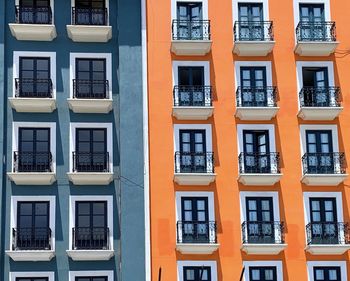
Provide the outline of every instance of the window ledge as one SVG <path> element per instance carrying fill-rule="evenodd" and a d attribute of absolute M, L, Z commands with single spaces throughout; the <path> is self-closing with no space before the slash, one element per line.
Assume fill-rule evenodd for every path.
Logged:
<path fill-rule="evenodd" d="M 303 183 L 310 186 L 337 186 L 343 182 L 348 176 L 348 174 L 306 174 L 302 177 L 301 182 Z"/>
<path fill-rule="evenodd" d="M 196 55 L 203 56 L 207 54 L 211 51 L 212 41 L 210 40 L 172 40 L 171 43 L 171 51 L 177 55 Z"/>
<path fill-rule="evenodd" d="M 343 107 L 301 107 L 298 114 L 298 117 L 303 119 L 304 120 L 333 120 L 338 117 L 341 112 L 343 109 Z"/>
<path fill-rule="evenodd" d="M 67 99 L 69 106 L 70 109 L 75 113 L 108 113 L 112 110 L 112 106 L 113 102 L 112 99 Z"/>
<path fill-rule="evenodd" d="M 243 120 L 270 120 L 276 116 L 278 111 L 279 111 L 279 107 L 237 107 L 236 110 L 235 116 L 240 119 Z"/>
<path fill-rule="evenodd" d="M 276 255 L 286 249 L 287 245 L 288 244 L 242 244 L 241 249 L 248 254 L 257 255 Z"/>
<path fill-rule="evenodd" d="M 55 251 L 51 250 L 20 250 L 16 251 L 6 251 L 6 253 L 12 260 L 17 261 L 32 261 L 30 262 L 37 261 L 50 261 L 55 255 Z"/>
<path fill-rule="evenodd" d="M 273 50 L 275 43 L 275 41 L 235 41 L 234 44 L 233 53 L 237 54 L 239 56 L 267 56 Z"/>
<path fill-rule="evenodd" d="M 283 174 L 279 173 L 277 174 L 251 173 L 241 173 L 239 176 L 238 181 L 244 185 L 259 186 L 271 186 L 279 182 Z"/>
<path fill-rule="evenodd" d="M 328 56 L 335 52 L 336 49 L 339 44 L 339 42 L 324 42 L 320 41 L 316 42 L 306 42 L 298 41 L 295 48 L 295 53 L 301 56 Z"/>
<path fill-rule="evenodd" d="M 181 120 L 206 120 L 213 115 L 214 107 L 210 106 L 206 107 L 198 107 L 192 106 L 194 107 L 184 106 L 176 106 L 178 107 L 173 107 L 172 114 L 176 119 Z"/>
<path fill-rule="evenodd" d="M 12 35 L 18 40 L 44 41 L 51 41 L 56 38 L 57 35 L 55 25 L 37 24 L 25 24 L 9 23 L 9 27 Z"/>
<path fill-rule="evenodd" d="M 101 261 L 110 260 L 114 255 L 114 250 L 66 250 L 67 254 L 72 260 L 77 261 L 97 261 L 97 260 Z"/>
<path fill-rule="evenodd" d="M 8 172 L 7 174 L 10 180 L 14 182 L 17 185 L 52 185 L 56 180 L 56 174 L 53 172 Z"/>
<path fill-rule="evenodd" d="M 213 182 L 215 181 L 216 175 L 217 174 L 211 173 L 175 173 L 174 176 L 174 180 L 177 184 L 182 185 L 196 185 L 194 186 L 201 185 L 208 185 Z"/>
<path fill-rule="evenodd" d="M 25 112 L 44 113 L 49 113 L 53 112 L 56 108 L 56 100 L 52 98 L 9 98 L 9 102 L 10 102 L 12 108 L 14 109 L 18 112 Z"/>
<path fill-rule="evenodd" d="M 305 250 L 310 253 L 314 255 L 339 255 L 343 254 L 349 250 L 350 250 L 350 245 L 325 245 L 320 244 L 322 245 L 310 245 L 306 246 Z"/>
<path fill-rule="evenodd" d="M 109 185 L 113 180 L 113 176 L 114 174 L 110 172 L 75 172 L 73 173 L 67 173 L 69 180 L 75 185 Z"/>
<path fill-rule="evenodd" d="M 108 42 L 112 37 L 112 26 L 105 26 L 85 25 L 66 25 L 68 36 L 72 41 L 77 42 Z"/>
<path fill-rule="evenodd" d="M 178 251 L 183 254 L 201 254 L 206 255 L 213 254 L 219 248 L 220 244 L 208 243 L 177 243 L 176 246 L 177 251 Z"/>

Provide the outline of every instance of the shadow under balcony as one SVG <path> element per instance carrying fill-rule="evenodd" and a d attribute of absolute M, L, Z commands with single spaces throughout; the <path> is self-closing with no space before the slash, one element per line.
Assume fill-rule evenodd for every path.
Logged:
<path fill-rule="evenodd" d="M 297 43 L 295 48 L 295 52 L 301 56 L 328 56 L 333 53 L 334 53 L 339 43 L 336 39 L 336 27 L 335 22 L 299 22 L 299 23 L 296 29 L 296 37 Z"/>
<path fill-rule="evenodd" d="M 215 221 L 205 221 L 201 222 L 197 221 L 177 221 L 177 238 L 176 249 L 183 254 L 202 254 L 206 255 L 214 253 L 219 247 L 219 245 L 217 242 L 217 230 Z"/>
<path fill-rule="evenodd" d="M 275 44 L 273 30 L 273 25 L 272 21 L 236 21 L 234 25 L 234 45 L 233 52 L 239 56 L 267 56 L 273 49 Z"/>
<path fill-rule="evenodd" d="M 50 261 L 55 255 L 52 245 L 52 234 L 50 228 L 12 228 L 12 249 L 5 252 L 10 257 L 15 261 Z"/>
<path fill-rule="evenodd" d="M 175 167 L 174 180 L 177 184 L 182 185 L 196 185 L 194 186 L 203 185 L 208 185 L 215 181 L 216 175 L 214 171 L 214 159 L 213 152 L 200 153 L 184 152 L 175 152 Z"/>
<path fill-rule="evenodd" d="M 276 102 L 277 88 L 275 87 L 241 87 L 241 86 L 237 88 L 236 95 L 236 109 L 235 116 L 242 120 L 270 120 L 275 117 L 279 109 Z"/>
<path fill-rule="evenodd" d="M 338 152 L 331 153 L 308 153 L 304 154 L 302 158 L 303 176 L 301 180 L 304 184 L 311 186 L 336 186 L 343 182 L 347 178 L 348 174 L 346 174 L 345 165 L 345 154 Z"/>
<path fill-rule="evenodd" d="M 50 152 L 21 152 L 17 151 L 13 153 L 13 171 L 7 173 L 8 177 L 12 181 L 17 185 L 52 185 L 56 180 L 56 175 L 53 169 L 53 165 L 52 156 Z"/>
<path fill-rule="evenodd" d="M 310 223 L 306 226 L 307 242 L 306 251 L 314 255 L 340 255 L 346 253 L 350 248 L 350 241 L 349 228 L 348 223 L 340 222 L 314 222 Z"/>
<path fill-rule="evenodd" d="M 257 255 L 276 255 L 283 251 L 287 246 L 284 240 L 284 223 L 277 221 L 272 221 L 260 222 L 254 221 L 250 222 L 246 221 L 242 223 L 242 237 L 243 239 L 241 249 L 248 254 Z"/>

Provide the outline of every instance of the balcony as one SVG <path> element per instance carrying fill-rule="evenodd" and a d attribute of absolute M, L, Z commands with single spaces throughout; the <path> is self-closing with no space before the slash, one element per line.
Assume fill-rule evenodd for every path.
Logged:
<path fill-rule="evenodd" d="M 310 223 L 306 226 L 307 244 L 305 250 L 310 253 L 316 255 L 339 255 L 343 254 L 350 249 L 350 241 L 349 228 L 348 223 L 339 222 L 314 222 Z"/>
<path fill-rule="evenodd" d="M 284 223 L 279 221 L 265 222 L 248 222 L 246 221 L 242 223 L 242 236 L 243 240 L 241 249 L 248 254 L 257 255 L 276 255 L 283 251 L 287 246 L 284 240 Z"/>
<path fill-rule="evenodd" d="M 72 7 L 72 25 L 67 25 L 68 37 L 75 42 L 108 42 L 112 37 L 112 26 L 108 25 L 108 9 L 98 8 L 86 8 Z"/>
<path fill-rule="evenodd" d="M 234 25 L 234 45 L 233 52 L 239 56 L 267 56 L 273 49 L 275 44 L 273 30 L 273 23 L 270 21 L 236 21 Z"/>
<path fill-rule="evenodd" d="M 112 98 L 109 97 L 109 80 L 81 80 L 73 79 L 73 98 L 68 100 L 69 107 L 73 112 L 78 113 L 109 113 L 112 109 Z"/>
<path fill-rule="evenodd" d="M 270 120 L 275 117 L 279 109 L 276 102 L 277 88 L 275 87 L 238 87 L 236 93 L 236 111 L 235 116 L 242 120 Z"/>
<path fill-rule="evenodd" d="M 212 105 L 212 86 L 175 86 L 173 92 L 174 104 L 172 112 L 172 115 L 179 120 L 206 120 L 212 116 L 214 109 Z"/>
<path fill-rule="evenodd" d="M 301 180 L 304 184 L 312 186 L 336 186 L 343 182 L 347 178 L 348 174 L 346 174 L 345 165 L 345 154 L 337 152 L 338 153 L 306 153 L 302 158 L 303 176 Z"/>
<path fill-rule="evenodd" d="M 177 221 L 177 240 L 176 249 L 183 254 L 202 254 L 206 255 L 214 253 L 219 247 L 219 245 L 217 242 L 217 238 L 216 221 L 205 221 L 201 222 L 195 221 Z"/>
<path fill-rule="evenodd" d="M 172 20 L 172 34 L 171 51 L 177 55 L 198 55 L 202 56 L 208 54 L 211 50 L 212 40 L 211 42 L 210 24 L 210 20 L 195 20 L 191 21 L 185 20 Z"/>
<path fill-rule="evenodd" d="M 114 255 L 114 250 L 111 249 L 110 242 L 110 235 L 108 227 L 76 227 L 72 229 L 72 249 L 66 251 L 68 256 L 72 258 L 72 260 L 77 261 L 103 261 L 110 260 Z"/>
<path fill-rule="evenodd" d="M 13 155 L 13 172 L 8 172 L 7 174 L 10 180 L 14 182 L 17 185 L 52 185 L 56 180 L 56 176 L 54 171 L 53 173 L 53 165 L 52 156 L 50 152 L 22 152 L 16 151 Z"/>
<path fill-rule="evenodd" d="M 203 185 L 208 185 L 215 181 L 216 175 L 214 172 L 214 158 L 212 152 L 203 153 L 181 152 L 175 152 L 175 167 L 174 180 L 177 184 L 182 185 L 196 185 L 194 186 Z"/>
<path fill-rule="evenodd" d="M 280 156 L 278 152 L 264 153 L 245 153 L 241 152 L 239 156 L 239 176 L 238 181 L 244 185 L 259 186 L 270 186 L 275 184 L 279 181 L 282 176 L 280 172 Z"/>
<path fill-rule="evenodd" d="M 12 228 L 12 249 L 6 252 L 7 255 L 11 257 L 15 261 L 49 261 L 55 256 L 55 252 L 52 248 L 52 237 L 50 228 Z"/>
<path fill-rule="evenodd" d="M 340 103 L 340 87 L 329 87 L 323 88 L 317 87 L 303 87 L 299 94 L 300 108 L 298 115 L 301 118 L 305 120 L 333 120 L 338 117 L 341 112 L 343 108 Z"/>
<path fill-rule="evenodd" d="M 297 43 L 295 48 L 295 52 L 301 56 L 328 56 L 333 53 L 334 53 L 339 43 L 336 40 L 336 29 L 335 22 L 299 22 L 299 23 L 296 29 L 296 37 Z"/>
<path fill-rule="evenodd" d="M 52 12 L 50 7 L 30 7 L 16 6 L 16 23 L 9 23 L 9 27 L 12 35 L 18 40 L 44 41 L 52 41 L 57 35 L 55 26 L 52 22 Z"/>
<path fill-rule="evenodd" d="M 12 108 L 19 112 L 47 113 L 53 112 L 56 108 L 56 101 L 53 97 L 53 87 L 51 79 L 35 79 L 21 78 L 23 79 L 15 78 L 15 98 L 8 98 Z"/>
<path fill-rule="evenodd" d="M 109 157 L 109 153 L 107 152 L 96 153 L 82 152 L 73 152 L 73 172 L 67 174 L 70 181 L 75 185 L 106 185 L 110 184 L 113 180 L 113 174 L 110 170 Z"/>

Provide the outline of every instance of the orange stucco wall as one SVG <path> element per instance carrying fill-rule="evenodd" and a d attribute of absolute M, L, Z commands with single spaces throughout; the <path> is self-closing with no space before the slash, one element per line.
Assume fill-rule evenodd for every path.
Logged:
<path fill-rule="evenodd" d="M 276 44 L 272 53 L 266 57 L 238 57 L 232 53 L 233 41 L 232 0 L 208 1 L 212 40 L 212 50 L 209 55 L 192 57 L 176 56 L 170 52 L 171 40 L 171 0 L 147 0 L 149 110 L 151 218 L 152 281 L 158 280 L 159 267 L 162 269 L 162 281 L 177 281 L 177 260 L 216 260 L 218 268 L 218 280 L 239 280 L 243 261 L 258 260 L 282 260 L 284 280 L 307 280 L 307 271 L 306 262 L 316 260 L 347 260 L 348 280 L 350 280 L 350 270 L 349 253 L 336 256 L 314 256 L 305 252 L 305 228 L 303 198 L 303 191 L 338 191 L 342 193 L 344 221 L 350 221 L 349 214 L 350 199 L 349 180 L 337 187 L 307 187 L 301 183 L 301 156 L 299 124 L 336 124 L 338 128 L 339 148 L 350 158 L 350 56 L 343 51 L 350 53 L 350 30 L 349 26 L 350 8 L 350 0 L 331 0 L 331 17 L 337 24 L 337 37 L 340 42 L 337 53 L 328 57 L 298 57 L 295 53 L 293 0 L 269 0 L 269 18 L 273 21 Z M 286 225 L 286 237 L 287 249 L 278 256 L 254 256 L 244 254 L 241 250 L 241 235 L 239 197 L 239 191 L 278 191 L 281 219 Z M 190 256 L 179 254 L 175 249 L 176 237 L 175 214 L 175 191 L 213 191 L 215 198 L 215 213 L 218 229 L 219 250 L 213 255 Z M 263 123 L 275 125 L 276 147 L 281 154 L 281 164 L 283 176 L 279 184 L 271 187 L 249 187 L 238 184 L 238 156 L 236 128 L 238 124 L 254 124 Z M 216 181 L 208 187 L 178 186 L 173 182 L 174 154 L 173 125 L 182 123 L 211 124 L 213 131 L 213 149 L 215 156 Z M 338 119 L 329 122 L 305 121 L 297 118 L 298 107 L 296 73 L 296 61 L 322 61 L 334 61 L 336 85 L 341 87 L 344 110 Z M 280 109 L 276 118 L 267 122 L 242 121 L 234 117 L 235 109 L 235 96 L 234 61 L 272 61 L 273 82 L 278 88 Z M 172 117 L 172 64 L 173 60 L 210 61 L 211 82 L 214 92 L 214 116 L 206 121 L 179 121 Z"/>

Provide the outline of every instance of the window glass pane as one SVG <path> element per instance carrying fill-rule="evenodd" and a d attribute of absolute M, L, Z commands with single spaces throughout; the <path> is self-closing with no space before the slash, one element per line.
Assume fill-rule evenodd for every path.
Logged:
<path fill-rule="evenodd" d="M 312 210 L 317 211 L 321 210 L 320 209 L 320 202 L 318 201 L 313 201 L 311 202 L 312 206 Z"/>
<path fill-rule="evenodd" d="M 192 208 L 192 201 L 190 200 L 184 200 L 184 209 L 187 210 L 191 210 Z"/>
<path fill-rule="evenodd" d="M 93 140 L 96 141 L 103 141 L 101 142 L 105 141 L 105 131 L 103 130 L 94 130 L 93 133 Z"/>
<path fill-rule="evenodd" d="M 205 201 L 203 200 L 198 200 L 197 203 L 197 209 L 200 210 L 205 210 Z"/>
<path fill-rule="evenodd" d="M 328 143 L 329 141 L 329 135 L 327 134 L 321 134 L 321 142 L 324 143 Z"/>
<path fill-rule="evenodd" d="M 262 210 L 270 210 L 270 201 L 268 200 L 262 200 L 261 202 Z"/>
<path fill-rule="evenodd" d="M 77 227 L 90 227 L 90 217 L 88 216 L 79 216 L 78 218 Z"/>
<path fill-rule="evenodd" d="M 252 279 L 255 280 L 260 280 L 260 270 L 256 269 L 254 269 L 251 271 L 252 275 Z"/>
<path fill-rule="evenodd" d="M 104 65 L 105 65 L 104 61 L 100 60 L 95 60 L 92 62 L 93 66 L 93 71 L 104 71 Z"/>
<path fill-rule="evenodd" d="M 93 216 L 93 227 L 105 227 L 105 217 L 103 216 Z"/>
<path fill-rule="evenodd" d="M 37 135 L 36 136 L 38 141 L 48 141 L 49 139 L 49 130 L 37 130 L 36 133 Z"/>
<path fill-rule="evenodd" d="M 203 269 L 205 270 L 200 270 L 200 273 L 202 273 L 202 280 L 204 281 L 209 280 L 209 276 L 208 271 L 207 269 Z"/>
<path fill-rule="evenodd" d="M 78 203 L 78 214 L 81 215 L 89 215 L 90 213 L 90 203 L 86 202 L 88 203 Z"/>
<path fill-rule="evenodd" d="M 186 211 L 184 212 L 185 218 L 184 217 L 185 221 L 192 221 L 193 220 L 192 217 L 192 211 Z"/>
<path fill-rule="evenodd" d="M 198 221 L 206 221 L 206 219 L 205 212 L 198 212 L 197 216 L 198 214 Z"/>
<path fill-rule="evenodd" d="M 33 59 L 26 59 L 22 58 L 21 61 L 23 71 L 24 70 L 33 70 L 34 68 L 34 63 Z"/>
<path fill-rule="evenodd" d="M 20 216 L 19 218 L 19 222 L 18 222 L 20 227 L 23 228 L 33 227 L 32 226 L 32 217 L 30 216 Z"/>
<path fill-rule="evenodd" d="M 35 227 L 42 228 L 47 227 L 47 216 L 35 216 Z"/>
<path fill-rule="evenodd" d="M 47 203 L 36 203 L 35 206 L 35 214 L 38 215 L 47 215 L 48 211 L 48 207 Z"/>
<path fill-rule="evenodd" d="M 32 203 L 20 203 L 19 206 L 19 211 L 21 215 L 31 215 L 32 213 Z"/>
<path fill-rule="evenodd" d="M 90 131 L 88 130 L 79 130 L 77 131 L 78 133 L 78 137 L 79 141 L 90 141 Z"/>
<path fill-rule="evenodd" d="M 249 134 L 245 134 L 245 139 L 246 143 L 253 143 L 253 134 L 247 133 Z"/>
<path fill-rule="evenodd" d="M 189 280 L 195 280 L 195 273 L 193 269 L 187 269 L 185 275 L 186 273 L 186 279 Z"/>
<path fill-rule="evenodd" d="M 181 134 L 182 136 L 182 141 L 185 142 L 190 142 L 190 134 L 188 133 L 183 133 Z"/>
<path fill-rule="evenodd" d="M 249 212 L 249 221 L 257 221 L 257 212 Z"/>
<path fill-rule="evenodd" d="M 80 152 L 90 152 L 90 143 L 84 142 L 86 143 L 79 142 L 81 143 L 78 143 L 77 151 L 78 150 Z"/>
<path fill-rule="evenodd" d="M 89 71 L 90 67 L 89 66 L 89 61 L 87 60 L 77 60 L 77 63 L 78 71 Z"/>
<path fill-rule="evenodd" d="M 31 129 L 21 129 L 21 140 L 24 141 L 32 141 L 33 139 L 33 130 Z"/>
<path fill-rule="evenodd" d="M 324 270 L 322 269 L 318 269 L 315 271 L 316 279 L 319 280 L 324 280 Z"/>
<path fill-rule="evenodd" d="M 48 71 L 49 69 L 49 60 L 45 59 L 38 59 L 37 62 L 37 70 L 41 71 L 45 70 L 43 71 Z"/>
<path fill-rule="evenodd" d="M 333 222 L 334 220 L 333 212 L 326 212 L 325 215 L 326 222 Z"/>
<path fill-rule="evenodd" d="M 312 220 L 315 222 L 319 222 L 321 220 L 320 213 L 321 212 L 312 212 Z"/>
<path fill-rule="evenodd" d="M 311 143 L 315 143 L 316 141 L 316 135 L 313 133 L 308 133 L 308 142 Z"/>
<path fill-rule="evenodd" d="M 94 215 L 99 214 L 105 214 L 105 203 L 103 202 L 99 203 L 94 203 L 93 206 L 93 211 Z"/>
<path fill-rule="evenodd" d="M 330 269 L 329 272 L 329 280 L 337 280 L 337 270 L 333 269 Z"/>
<path fill-rule="evenodd" d="M 254 200 L 249 200 L 248 202 L 249 210 L 257 210 L 257 202 Z"/>
<path fill-rule="evenodd" d="M 325 201 L 325 210 L 328 211 L 332 211 L 333 209 L 333 202 L 331 201 Z"/>
<path fill-rule="evenodd" d="M 273 280 L 273 270 L 271 269 L 267 269 L 269 270 L 265 270 L 265 280 Z"/>

